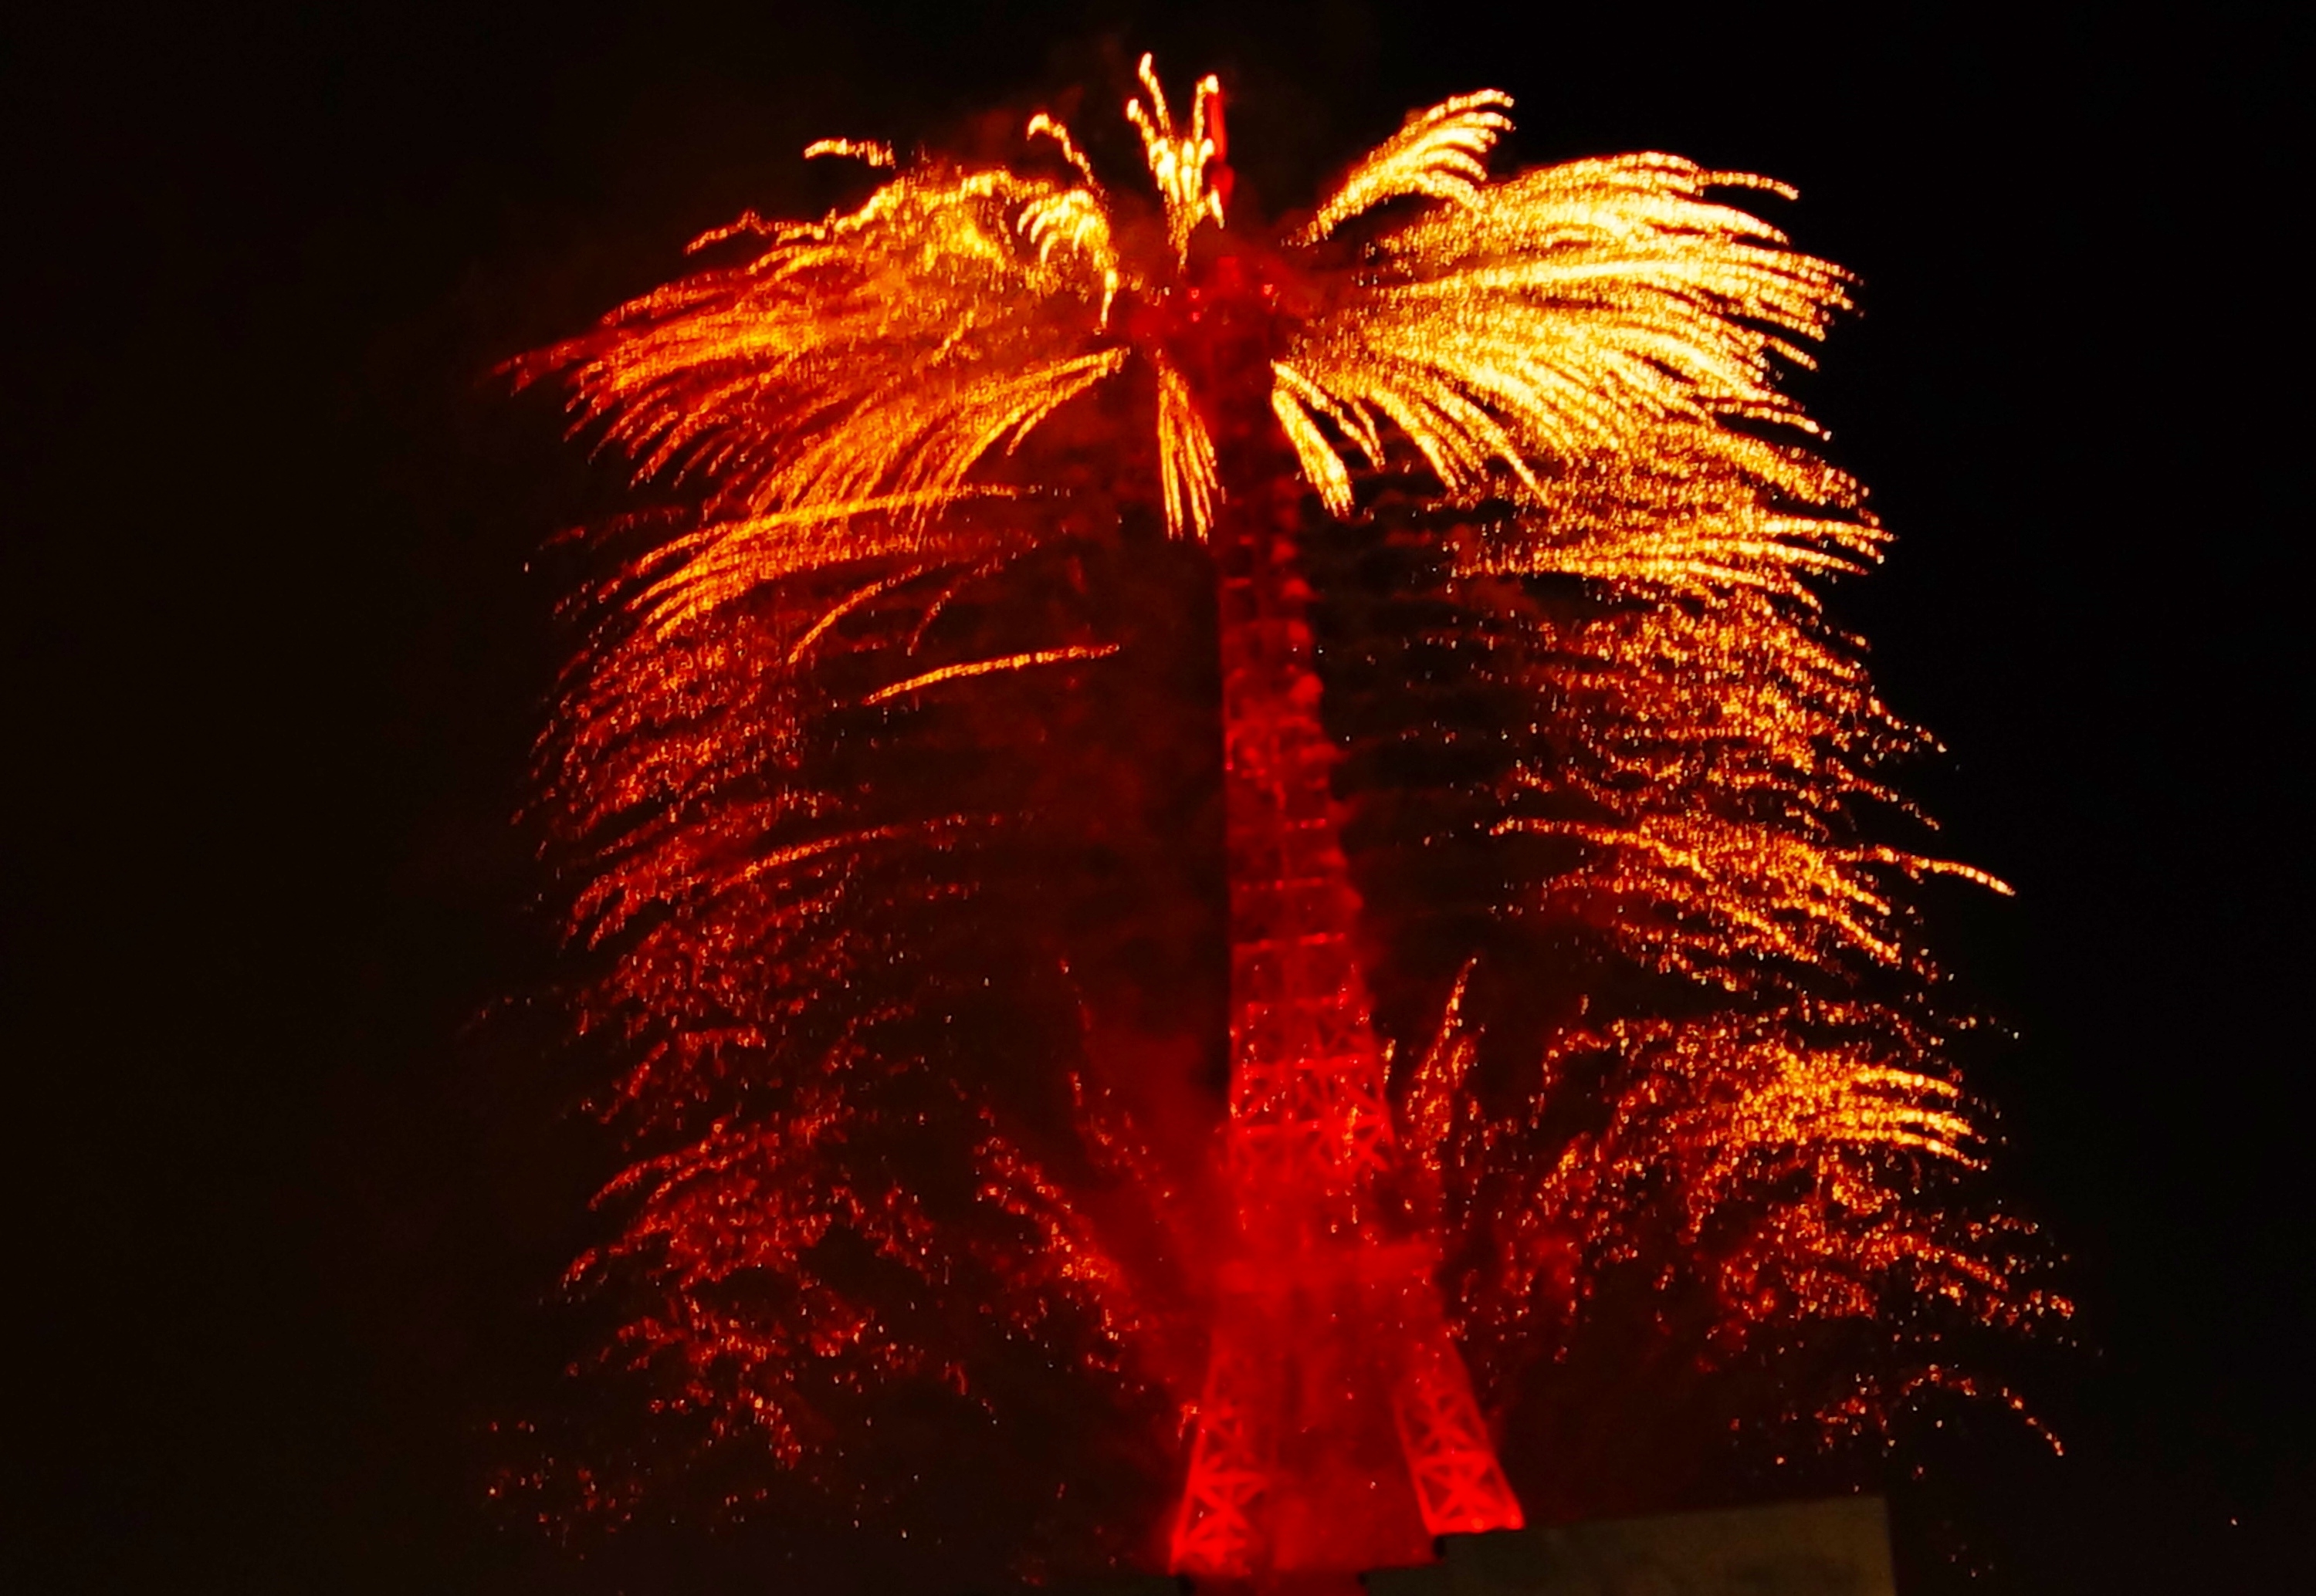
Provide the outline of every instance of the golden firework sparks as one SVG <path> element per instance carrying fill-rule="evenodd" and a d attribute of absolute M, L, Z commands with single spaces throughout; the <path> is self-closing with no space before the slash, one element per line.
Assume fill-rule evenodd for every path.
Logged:
<path fill-rule="evenodd" d="M 1477 728 L 1425 717 L 1430 678 L 1394 680 L 1402 741 L 1481 759 L 1449 794 L 1457 819 L 1417 840 L 1484 858 L 1469 946 L 1390 1080 L 1377 1168 L 1404 1168 L 1452 1325 L 1492 1388 L 1572 1347 L 1619 1270 L 1703 1294 L 1712 1359 L 1805 1326 L 1946 1310 L 1999 1326 L 2067 1310 L 2031 1283 L 2005 1220 L 1958 1217 L 1939 1196 L 1984 1156 L 1970 1105 L 1942 1061 L 1904 889 L 1926 873 L 1991 876 L 1867 838 L 1860 813 L 1895 803 L 1880 768 L 1923 740 L 1876 698 L 1854 642 L 1825 621 L 1819 588 L 1875 560 L 1884 535 L 1778 381 L 1849 304 L 1850 278 L 1733 201 L 1782 186 L 1653 153 L 1490 175 L 1511 101 L 1483 90 L 1414 114 L 1283 237 L 1225 213 L 1230 184 L 1219 84 L 1202 80 L 1179 123 L 1146 58 L 1127 110 L 1163 214 L 1162 247 L 1143 242 L 1067 128 L 1041 113 L 1025 129 L 1057 179 L 830 138 L 806 149 L 894 171 L 862 204 L 811 224 L 744 220 L 699 241 L 734 257 L 643 296 L 521 368 L 567 381 L 577 418 L 681 501 L 605 586 L 601 634 L 571 671 L 544 769 L 560 838 L 579 863 L 574 927 L 609 960 L 583 1004 L 588 1024 L 629 1039 L 627 1075 L 604 1103 L 644 1151 L 608 1193 L 623 1227 L 577 1273 L 643 1280 L 659 1306 L 630 1322 L 613 1356 L 684 1370 L 679 1401 L 797 1461 L 843 1392 L 911 1375 L 966 1386 L 973 1347 L 827 1264 L 832 1236 L 928 1293 L 978 1292 L 1002 1333 L 1198 1401 L 1198 1315 L 1172 1306 L 1212 1169 L 1180 1162 L 1095 1058 L 1061 1060 L 1067 1104 L 1044 1104 L 966 1046 L 959 1014 L 1029 992 L 993 960 L 1032 957 L 1007 872 L 1125 824 L 1110 788 L 1038 781 L 1056 702 L 1128 678 L 1137 654 L 1091 602 L 1084 559 L 1141 502 L 1182 539 L 1301 536 L 1255 500 L 1312 498 L 1337 520 L 1421 552 L 1439 655 L 1499 718 Z M 1976 1389 L 1947 1362 L 1923 1360 L 1824 1398 L 1817 1421 L 1856 1429 L 1919 1388 Z M 1072 991 L 1084 918 L 1036 923 L 1042 981 Z M 1291 661 L 1278 702 L 1224 711 L 1315 728 L 1318 677 Z M 1307 657 L 1304 579 L 1287 574 L 1269 625 Z M 1554 981 L 1574 998 L 1495 1036 L 1487 1019 Z M 944 1156 L 970 1172 L 918 1186 Z"/>

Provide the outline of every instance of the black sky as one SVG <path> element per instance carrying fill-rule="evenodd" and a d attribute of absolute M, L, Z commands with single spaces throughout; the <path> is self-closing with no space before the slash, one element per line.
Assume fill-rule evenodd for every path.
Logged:
<path fill-rule="evenodd" d="M 507 402 L 488 369 L 668 273 L 681 241 L 738 211 L 830 204 L 794 152 L 823 133 L 970 141 L 978 111 L 1028 106 L 1127 49 L 1234 79 L 1234 155 L 1280 203 L 1445 93 L 1495 84 L 1518 98 L 1519 162 L 1652 146 L 1796 182 L 1800 242 L 1862 272 L 1866 304 L 1804 391 L 1902 540 L 1884 571 L 1841 598 L 1897 709 L 1939 732 L 1952 757 L 1915 777 L 1956 853 L 2017 883 L 2016 902 L 1934 901 L 1949 962 L 2021 1034 L 1975 1077 L 2004 1116 L 2000 1185 L 2069 1252 L 2083 1347 L 2048 1361 L 2027 1394 L 2070 1441 L 2063 1461 L 1959 1462 L 1899 1503 L 1909 1592 L 2273 1587 L 2311 1493 L 2309 1335 L 2307 633 L 2300 583 L 2303 266 L 2285 244 L 2307 178 L 2285 111 L 2303 89 L 2307 24 L 2283 8 L 2143 18 L 1733 8 L 1709 24 L 1648 8 L 1344 4 L 1324 5 L 272 7 L 163 13 L 35 6 L 9 18 L 5 538 L 11 695 L 6 957 L 15 1219 L 11 1468 L 27 1475 L 12 1590 L 453 1591 L 557 1588 L 554 1565 L 496 1534 L 476 1508 L 471 1438 L 521 1339 L 521 1309 L 560 1257 L 588 1172 L 524 1126 L 556 1087 L 472 1042 L 479 1012 L 536 977 L 547 946 L 514 807 L 559 641 L 533 548 L 601 495 L 543 404 Z"/>

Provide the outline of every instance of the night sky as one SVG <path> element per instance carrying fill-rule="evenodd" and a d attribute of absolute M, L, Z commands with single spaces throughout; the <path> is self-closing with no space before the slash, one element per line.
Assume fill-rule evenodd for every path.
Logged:
<path fill-rule="evenodd" d="M 30 1519 L 0 1552 L 13 1591 L 481 1592 L 576 1589 L 571 1567 L 481 1511 L 477 1437 L 539 1361 L 536 1303 L 580 1236 L 597 1152 L 556 1121 L 567 1093 L 520 1004 L 554 956 L 520 803 L 543 695 L 567 646 L 539 545 L 610 501 L 542 399 L 510 400 L 491 368 L 671 273 L 682 241 L 747 208 L 805 215 L 839 197 L 795 152 L 833 132 L 969 148 L 983 128 L 1151 48 L 1174 78 L 1215 67 L 1233 86 L 1234 158 L 1279 208 L 1422 104 L 1487 84 L 1516 95 L 1520 129 L 1499 165 L 1653 146 L 1795 182 L 1798 241 L 1863 274 L 1864 305 L 1801 390 L 1901 539 L 1884 572 L 1839 596 L 1893 703 L 1951 749 L 1909 782 L 1946 824 L 1945 848 L 2016 883 L 2016 901 L 1932 893 L 1935 944 L 2018 1040 L 1978 1061 L 1973 1083 L 2001 1112 L 1998 1187 L 2066 1252 L 2080 1344 L 2022 1358 L 2025 1394 L 2069 1443 L 2063 1460 L 1996 1438 L 1943 1449 L 1926 1483 L 1894 1482 L 1904 1592 L 2275 1588 L 2316 1484 L 2309 1375 L 2307 625 L 2291 552 L 2305 533 L 2303 395 L 2291 374 L 2305 263 L 2284 242 L 2307 184 L 2286 128 L 2308 24 L 2285 12 L 2029 22 L 2027 7 L 1865 24 L 1824 8 L 1733 9 L 1708 24 L 1644 8 L 1345 4 L 1311 6 L 505 7 L 11 8 L 4 561 L 11 668 L 6 900 L 12 1201 L 10 1498 Z"/>

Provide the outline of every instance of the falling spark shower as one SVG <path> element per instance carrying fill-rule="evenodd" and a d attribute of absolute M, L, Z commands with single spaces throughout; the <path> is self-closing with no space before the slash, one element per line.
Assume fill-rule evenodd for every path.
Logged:
<path fill-rule="evenodd" d="M 1848 304 L 1849 279 L 1733 201 L 1786 190 L 1652 154 L 1489 174 L 1511 102 L 1483 91 L 1425 110 L 1280 227 L 1236 214 L 1219 84 L 1171 107 L 1146 58 L 1127 112 L 1148 181 L 1113 191 L 1068 128 L 1040 113 L 1004 168 L 831 138 L 806 150 L 878 170 L 864 202 L 811 224 L 744 218 L 695 243 L 712 262 L 519 367 L 567 384 L 580 427 L 630 457 L 655 505 L 604 529 L 592 642 L 567 673 L 542 782 L 592 977 L 578 1013 L 623 1060 L 598 1105 L 635 1151 L 601 1201 L 611 1229 L 571 1280 L 622 1308 L 603 1362 L 653 1375 L 658 1408 L 774 1467 L 842 1455 L 861 1393 L 913 1380 L 988 1403 L 983 1360 L 1026 1343 L 1093 1391 L 1149 1395 L 1179 1422 L 1178 1495 L 1146 1549 L 1182 1571 L 1239 1576 L 1421 1561 L 1434 1534 L 1522 1522 L 1488 1422 L 1526 1390 L 1556 1420 L 1530 1511 L 1575 1512 L 1663 1391 L 1866 1325 L 1875 1349 L 1738 1416 L 1833 1434 L 1872 1431 L 1925 1388 L 1973 1392 L 1941 1326 L 2012 1326 L 2066 1307 L 2035 1286 L 2025 1229 L 1970 1201 L 1982 1148 L 1904 895 L 1925 874 L 1991 877 L 1876 839 L 1907 812 L 1880 772 L 1924 740 L 1884 709 L 1818 589 L 1875 559 L 1884 535 L 1778 383 Z"/>

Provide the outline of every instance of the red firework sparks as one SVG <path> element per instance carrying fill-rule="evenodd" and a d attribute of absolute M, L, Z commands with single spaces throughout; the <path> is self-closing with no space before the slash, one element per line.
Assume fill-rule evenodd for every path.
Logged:
<path fill-rule="evenodd" d="M 819 224 L 739 223 L 700 242 L 744 257 L 648 294 L 526 368 L 568 377 L 579 412 L 655 478 L 690 485 L 679 510 L 635 520 L 548 749 L 550 804 L 583 871 L 574 924 L 605 961 L 582 1015 L 628 1051 L 606 1107 L 638 1151 L 607 1194 L 621 1228 L 574 1276 L 632 1303 L 609 1357 L 665 1379 L 664 1405 L 792 1466 L 847 1450 L 847 1403 L 896 1380 L 974 1392 L 995 1340 L 1037 1345 L 1114 1392 L 1166 1393 L 1189 1452 L 1163 1552 L 1178 1570 L 1241 1577 L 1422 1560 L 1434 1534 L 1521 1522 L 1474 1387 L 1501 1403 L 1539 1358 L 1589 1379 L 1626 1330 L 1632 1370 L 1756 1364 L 1839 1323 L 2016 1322 L 2065 1307 L 2024 1284 L 2004 1221 L 1952 1211 L 1946 1195 L 1977 1155 L 1896 887 L 1926 873 L 1981 873 L 1864 840 L 1859 815 L 1893 801 L 1874 769 L 1920 738 L 1884 711 L 1812 584 L 1871 561 L 1883 536 L 1774 380 L 1846 304 L 1847 278 L 1711 191 L 1775 185 L 1650 155 L 1488 177 L 1509 101 L 1477 93 L 1415 115 L 1296 228 L 1265 237 L 1232 216 L 1219 87 L 1208 78 L 1178 124 L 1145 62 L 1136 126 L 1158 202 L 1107 190 L 1065 128 L 1033 118 L 1020 171 L 922 161 Z M 1153 775 L 1202 714 L 1219 724 L 1225 914 L 1215 925 L 1147 840 L 1208 767 Z M 1967 1389 L 1924 1333 L 1917 1354 L 1780 1393 L 1786 1420 L 1857 1430 L 1922 1386 Z M 1228 950 L 1225 1089 L 1201 1077 L 1198 1006 L 1155 1013 L 1217 940 Z M 1582 1506 L 1611 1450 L 1567 1384 L 1550 1392 L 1569 1472 L 1538 1482 L 1554 1513 Z M 1183 643 L 1217 628 L 1219 701 L 1182 718 Z M 882 146 L 832 140 L 807 152 L 895 164 Z"/>

